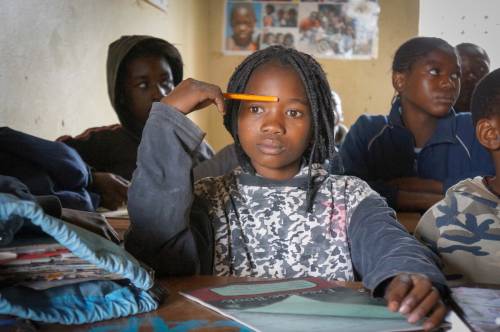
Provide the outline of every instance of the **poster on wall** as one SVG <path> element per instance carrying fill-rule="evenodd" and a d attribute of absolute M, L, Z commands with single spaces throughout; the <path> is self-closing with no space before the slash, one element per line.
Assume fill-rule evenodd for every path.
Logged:
<path fill-rule="evenodd" d="M 377 57 L 378 51 L 378 20 L 380 8 L 377 0 L 288 0 L 260 1 L 226 0 L 224 18 L 223 49 L 224 55 L 247 55 L 254 51 L 278 44 L 287 47 L 292 47 L 320 58 L 343 59 L 372 59 Z"/>

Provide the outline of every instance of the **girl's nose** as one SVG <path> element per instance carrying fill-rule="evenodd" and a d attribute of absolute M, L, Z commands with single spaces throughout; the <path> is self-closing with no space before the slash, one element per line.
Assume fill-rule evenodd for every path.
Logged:
<path fill-rule="evenodd" d="M 261 130 L 262 132 L 266 134 L 277 135 L 282 135 L 286 132 L 284 124 L 284 120 L 282 116 L 280 115 L 278 111 L 272 111 L 265 115 L 262 123 Z"/>
<path fill-rule="evenodd" d="M 441 85 L 446 88 L 455 88 L 457 86 L 457 82 L 451 77 L 444 77 L 441 81 Z"/>

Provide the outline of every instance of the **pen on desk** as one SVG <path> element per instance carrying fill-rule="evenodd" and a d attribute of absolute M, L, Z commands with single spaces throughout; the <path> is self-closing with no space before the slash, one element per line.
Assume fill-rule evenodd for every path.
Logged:
<path fill-rule="evenodd" d="M 279 98 L 275 96 L 271 96 L 253 95 L 249 94 L 229 93 L 223 93 L 223 96 L 227 99 L 241 100 L 250 101 L 272 102 L 276 102 L 279 101 Z"/>

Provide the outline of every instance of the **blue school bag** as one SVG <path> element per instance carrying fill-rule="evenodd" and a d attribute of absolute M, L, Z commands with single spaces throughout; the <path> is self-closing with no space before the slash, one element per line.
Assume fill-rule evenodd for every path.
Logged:
<path fill-rule="evenodd" d="M 51 236 L 77 256 L 90 262 L 98 267 L 123 276 L 124 280 L 117 281 L 109 280 L 95 280 L 41 290 L 37 290 L 20 286 L 0 286 L 0 314 L 12 315 L 27 319 L 49 323 L 72 324 L 88 323 L 151 311 L 157 309 L 163 297 L 163 290 L 154 283 L 154 274 L 150 269 L 142 265 L 122 248 L 114 243 L 96 234 L 45 214 L 40 206 L 34 202 L 20 199 L 10 194 L 0 194 L 0 243 L 4 244 L 6 239 L 12 239 L 23 223 L 27 226 L 37 226 L 45 233 Z"/>

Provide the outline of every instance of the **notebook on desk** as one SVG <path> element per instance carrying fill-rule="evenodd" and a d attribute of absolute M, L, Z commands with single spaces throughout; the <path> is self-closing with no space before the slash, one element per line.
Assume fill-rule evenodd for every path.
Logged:
<path fill-rule="evenodd" d="M 472 331 L 487 332 L 500 331 L 500 289 L 461 287 L 452 288 L 452 297 L 455 303 L 459 307 L 458 311 L 459 315 L 471 329 Z"/>
<path fill-rule="evenodd" d="M 382 299 L 373 299 L 367 290 L 348 288 L 317 278 L 293 279 L 234 283 L 219 287 L 204 288 L 180 293 L 185 297 L 207 307 L 256 331 L 348 331 L 352 332 L 375 331 L 417 331 L 422 330 L 422 325 L 409 324 L 401 314 L 390 312 Z"/>

